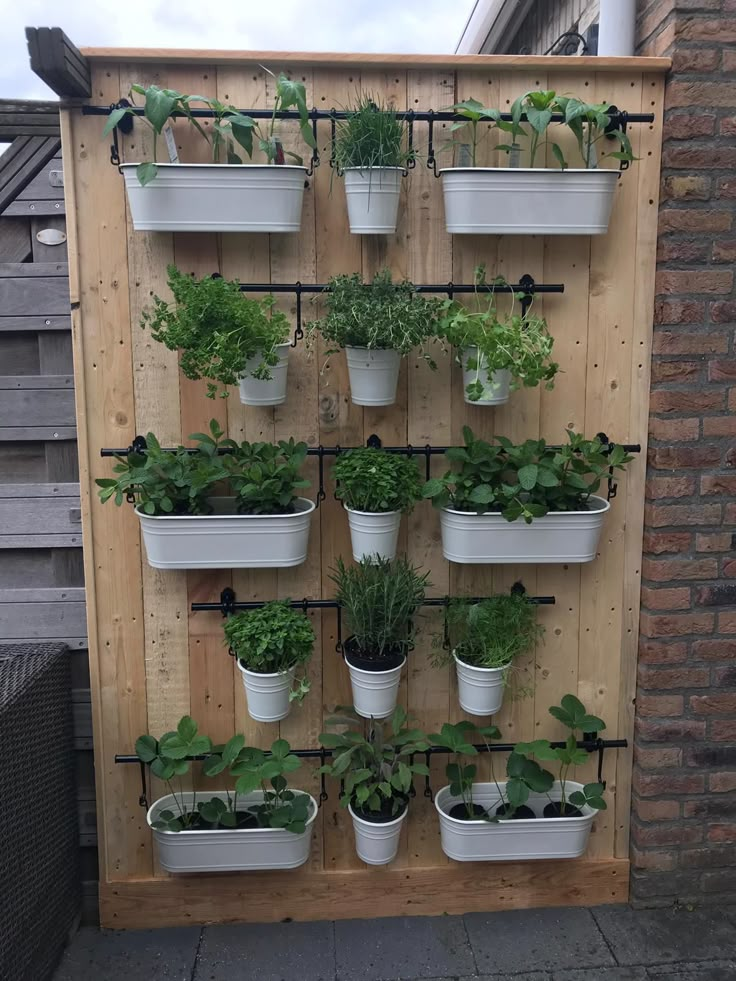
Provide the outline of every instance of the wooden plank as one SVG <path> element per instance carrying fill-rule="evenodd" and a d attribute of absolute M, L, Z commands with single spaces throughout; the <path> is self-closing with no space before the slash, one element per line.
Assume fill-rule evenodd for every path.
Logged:
<path fill-rule="evenodd" d="M 70 306 L 68 282 L 64 275 L 58 275 L 42 277 L 22 275 L 0 278 L 0 304 L 5 316 L 68 315 Z M 33 266 L 28 262 L 27 266 Z"/>
<path fill-rule="evenodd" d="M 56 153 L 59 148 L 59 140 L 53 136 L 21 136 L 10 146 L 20 143 L 17 153 L 13 153 L 10 159 L 6 161 L 0 174 L 0 213 L 11 214 L 10 208 L 17 197 Z"/>
<path fill-rule="evenodd" d="M 0 390 L 18 390 L 22 389 L 41 390 L 56 390 L 73 389 L 73 376 L 67 375 L 43 375 L 39 376 L 17 375 L 0 376 Z"/>
<path fill-rule="evenodd" d="M 40 200 L 26 201 L 19 198 L 8 205 L 2 213 L 3 217 L 53 216 L 66 215 L 65 205 L 64 201 L 48 201 Z"/>
<path fill-rule="evenodd" d="M 0 419 L 5 427 L 47 427 L 51 425 L 67 426 L 73 424 L 75 420 L 73 390 L 45 387 L 35 389 L 19 387 L 13 390 L 0 390 Z"/>
<path fill-rule="evenodd" d="M 81 537 L 79 497 L 72 497 L 57 497 L 0 498 L 0 548 L 4 537 L 2 532 L 6 530 L 11 531 L 14 537 L 23 536 L 27 539 L 27 547 L 34 547 L 33 540 L 36 535 L 59 535 Z"/>
<path fill-rule="evenodd" d="M 32 255 L 32 243 L 30 225 L 26 219 L 18 218 L 0 217 L 0 261 L 23 263 Z M 1 325 L 4 318 L 0 317 Z M 0 331 L 4 328 L 0 325 Z"/>
<path fill-rule="evenodd" d="M 71 319 L 70 315 L 62 316 L 36 316 L 0 316 L 0 334 L 4 332 L 15 332 L 66 331 L 71 331 Z"/>
<path fill-rule="evenodd" d="M 31 548 L 40 549 L 82 549 L 83 543 L 81 531 L 74 534 L 60 534 L 54 533 L 29 536 L 25 535 L 0 535 L 0 549 L 27 549 Z"/>
<path fill-rule="evenodd" d="M 56 426 L 40 425 L 38 426 L 24 426 L 0 427 L 0 441 L 50 441 L 77 440 L 77 429 L 72 426 Z"/>
<path fill-rule="evenodd" d="M 8 262 L 0 263 L 0 279 L 4 278 L 43 277 L 61 277 L 68 278 L 69 272 L 68 263 L 56 261 L 46 262 L 35 262 L 29 263 L 18 263 Z"/>
<path fill-rule="evenodd" d="M 38 28 L 26 27 L 26 36 L 32 70 L 60 96 L 89 98 L 93 92 L 92 74 L 85 58 L 60 28 Z"/>
<path fill-rule="evenodd" d="M 34 262 L 45 261 L 67 261 L 67 241 L 57 245 L 44 244 L 38 240 L 38 233 L 47 230 L 53 230 L 65 233 L 66 223 L 64 215 L 51 216 L 31 219 L 31 227 L 33 258 Z"/>
<path fill-rule="evenodd" d="M 438 909 L 450 914 L 555 906 L 597 905 L 627 902 L 629 863 L 625 860 L 588 861 L 584 859 L 572 862 L 532 862 L 491 864 L 486 867 L 497 888 L 489 889 L 486 875 L 479 875 L 477 865 L 453 866 L 451 879 L 446 869 L 365 870 L 319 874 L 302 870 L 222 876 L 176 876 L 165 879 L 141 879 L 100 884 L 100 921 L 102 928 L 133 929 L 147 927 L 154 920 L 160 926 L 221 922 L 277 922 L 288 918 L 297 921 L 365 917 L 365 896 L 380 891 L 380 901 L 371 907 L 371 916 L 434 915 Z"/>
<path fill-rule="evenodd" d="M 43 591 L 49 593 L 53 592 L 59 598 L 53 601 L 35 598 L 37 591 L 32 589 L 3 590 L 7 598 L 0 601 L 0 638 L 7 643 L 13 640 L 65 640 L 69 638 L 83 638 L 86 634 L 84 590 Z M 70 594 L 68 599 L 61 599 L 63 593 Z"/>
<path fill-rule="evenodd" d="M 34 588 L 25 589 L 19 588 L 0 588 L 0 604 L 10 604 L 18 602 L 24 603 L 42 602 L 47 604 L 58 603 L 85 603 L 85 588 Z"/>

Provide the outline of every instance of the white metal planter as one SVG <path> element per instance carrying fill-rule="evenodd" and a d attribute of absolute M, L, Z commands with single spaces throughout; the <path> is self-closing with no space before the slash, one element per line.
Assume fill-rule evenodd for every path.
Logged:
<path fill-rule="evenodd" d="M 344 176 L 350 231 L 354 234 L 391 234 L 395 232 L 401 187 L 402 168 L 386 167 L 372 167 L 364 168 L 354 167 L 345 169 Z"/>
<path fill-rule="evenodd" d="M 473 346 L 464 350 L 461 355 L 463 370 L 464 401 L 468 404 L 479 406 L 489 406 L 502 405 L 508 403 L 510 392 L 510 372 L 504 369 L 491 373 L 490 379 L 486 369 L 486 358 L 481 355 L 479 364 L 477 368 L 467 368 L 468 360 L 478 361 L 478 348 Z M 467 386 L 479 380 L 483 386 L 482 396 L 476 400 L 471 400 L 467 393 Z"/>
<path fill-rule="evenodd" d="M 346 507 L 350 528 L 353 556 L 356 562 L 366 558 L 377 558 L 393 559 L 396 554 L 401 518 L 401 511 L 377 513 L 358 511 Z"/>
<path fill-rule="evenodd" d="M 143 187 L 136 174 L 137 164 L 122 164 L 133 228 L 145 231 L 298 232 L 300 228 L 306 169 L 298 166 L 245 164 L 157 164 L 158 172 L 152 181 Z"/>
<path fill-rule="evenodd" d="M 308 860 L 311 846 L 312 826 L 317 814 L 317 806 L 313 796 L 306 794 L 309 798 L 309 816 L 303 834 L 294 834 L 283 829 L 259 828 L 169 832 L 154 829 L 152 833 L 158 848 L 159 862 L 165 871 L 177 873 L 287 869 L 297 868 Z M 164 809 L 178 813 L 176 801 L 181 801 L 186 809 L 194 806 L 195 795 L 191 792 L 184 792 L 176 797 L 168 795 L 156 801 L 148 811 L 147 820 L 150 827 Z M 238 811 L 263 802 L 263 792 L 256 791 L 250 794 L 238 796 Z M 198 801 L 216 798 L 227 801 L 226 791 L 202 791 L 195 796 Z M 295 789 L 296 795 L 305 793 Z"/>
<path fill-rule="evenodd" d="M 456 667 L 458 686 L 458 698 L 461 708 L 469 714 L 479 716 L 492 716 L 501 709 L 505 692 L 507 668 L 485 668 L 473 666 L 462 661 L 453 653 Z"/>
<path fill-rule="evenodd" d="M 509 523 L 500 513 L 477 514 L 444 508 L 440 515 L 443 555 L 450 561 L 462 564 L 578 563 L 589 562 L 595 558 L 604 518 L 610 507 L 609 501 L 592 495 L 589 499 L 590 510 L 575 512 L 552 512 L 527 524 L 521 519 Z"/>
<path fill-rule="evenodd" d="M 601 169 L 489 168 L 449 168 L 441 170 L 447 232 L 454 234 L 514 234 L 583 235 L 604 234 L 607 230 L 619 171 Z"/>
<path fill-rule="evenodd" d="M 354 404 L 369 406 L 382 406 L 395 403 L 401 357 L 399 351 L 382 349 L 371 349 L 356 347 L 345 347 L 351 390 L 351 399 Z"/>
<path fill-rule="evenodd" d="M 581 857 L 585 852 L 596 811 L 585 804 L 581 809 L 582 817 L 543 818 L 543 810 L 550 799 L 560 801 L 560 784 L 556 782 L 549 794 L 531 794 L 527 806 L 536 814 L 536 818 L 510 820 L 493 823 L 482 820 L 466 821 L 450 817 L 448 812 L 462 800 L 451 795 L 449 786 L 442 788 L 436 795 L 435 806 L 439 815 L 442 849 L 449 858 L 462 862 L 560 859 Z M 502 801 L 495 783 L 473 784 L 473 801 L 493 815 Z M 583 789 L 581 784 L 566 781 L 567 794 Z M 499 782 L 498 786 L 503 794 L 505 782 Z"/>
<path fill-rule="evenodd" d="M 282 568 L 295 566 L 304 562 L 307 556 L 310 524 L 315 503 L 303 498 L 296 498 L 294 514 L 278 515 L 240 515 L 235 513 L 233 497 L 212 497 L 214 513 L 210 515 L 179 515 L 149 516 L 136 509 L 140 522 L 149 565 L 162 569 L 223 568 Z"/>
<path fill-rule="evenodd" d="M 359 858 L 368 865 L 385 865 L 393 861 L 397 854 L 403 822 L 408 812 L 407 806 L 400 816 L 387 822 L 371 822 L 363 819 L 356 814 L 351 805 L 348 806 L 353 823 L 356 851 Z"/>
<path fill-rule="evenodd" d="M 289 695 L 293 685 L 296 667 L 284 672 L 270 673 L 256 673 L 245 668 L 239 659 L 236 664 L 240 670 L 246 695 L 249 716 L 256 721 L 267 722 L 279 721 L 289 716 L 290 706 Z"/>
<path fill-rule="evenodd" d="M 269 368 L 271 380 L 261 380 L 253 377 L 251 372 L 257 369 L 262 362 L 262 355 L 257 355 L 246 362 L 246 374 L 241 377 L 239 385 L 240 399 L 241 404 L 253 406 L 271 406 L 283 404 L 286 400 L 287 390 L 288 356 L 290 348 L 289 342 L 276 346 L 275 351 L 279 359 L 276 365 Z"/>
<path fill-rule="evenodd" d="M 346 662 L 350 676 L 354 708 L 357 714 L 365 718 L 386 718 L 391 715 L 396 707 L 400 677 L 406 658 L 396 667 L 387 670 L 377 671 L 366 670 L 353 666 L 346 656 Z"/>

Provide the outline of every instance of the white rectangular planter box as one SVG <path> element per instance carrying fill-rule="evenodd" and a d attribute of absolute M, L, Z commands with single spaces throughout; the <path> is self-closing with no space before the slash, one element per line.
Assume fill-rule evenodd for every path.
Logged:
<path fill-rule="evenodd" d="M 241 515 L 234 512 L 234 497 L 212 497 L 214 513 L 210 515 L 179 515 L 147 516 L 137 509 L 149 564 L 158 569 L 231 568 L 283 568 L 296 566 L 304 562 L 307 556 L 311 518 L 315 503 L 301 497 L 295 500 L 296 513 L 284 515 Z"/>
<path fill-rule="evenodd" d="M 462 800 L 451 795 L 449 786 L 442 788 L 436 795 L 435 806 L 439 815 L 442 849 L 447 856 L 456 861 L 503 861 L 575 858 L 582 856 L 585 852 L 596 811 L 585 804 L 582 808 L 582 817 L 550 818 L 542 817 L 543 810 L 549 799 L 560 800 L 560 784 L 556 782 L 549 794 L 530 794 L 527 806 L 538 816 L 534 819 L 519 819 L 493 823 L 481 820 L 467 821 L 450 818 L 448 811 Z M 493 814 L 502 801 L 495 783 L 473 784 L 473 801 Z M 582 784 L 566 781 L 567 794 L 583 789 Z M 499 782 L 498 786 L 503 793 L 505 782 Z"/>
<path fill-rule="evenodd" d="M 157 845 L 160 864 L 165 871 L 176 873 L 292 869 L 303 865 L 309 858 L 313 824 L 317 814 L 317 804 L 310 794 L 309 816 L 304 834 L 294 834 L 283 829 L 258 828 L 246 829 L 216 829 L 209 831 L 185 831 L 175 832 L 152 830 L 153 837 Z M 168 809 L 178 813 L 174 797 L 168 794 L 154 803 L 148 811 L 147 821 L 150 827 L 161 811 Z M 250 794 L 238 796 L 238 809 L 263 802 L 263 794 L 257 791 Z M 203 791 L 197 794 L 198 801 L 216 798 L 227 800 L 226 791 Z M 177 796 L 186 807 L 191 807 L 195 796 L 191 791 Z"/>
<path fill-rule="evenodd" d="M 306 169 L 298 166 L 245 164 L 157 164 L 158 172 L 152 181 L 143 187 L 137 177 L 137 163 L 122 164 L 133 228 L 145 231 L 298 232 L 300 228 Z"/>
<path fill-rule="evenodd" d="M 454 234 L 495 234 L 593 235 L 607 232 L 619 170 L 595 169 L 496 168 L 472 168 L 447 168 L 440 171 L 443 189 L 447 232 Z"/>
<path fill-rule="evenodd" d="M 443 508 L 440 515 L 443 555 L 452 562 L 463 564 L 517 564 L 584 563 L 595 559 L 604 518 L 610 507 L 610 502 L 592 495 L 589 499 L 592 510 L 573 512 L 552 512 L 527 524 L 521 519 L 509 523 L 500 513 L 478 514 Z"/>

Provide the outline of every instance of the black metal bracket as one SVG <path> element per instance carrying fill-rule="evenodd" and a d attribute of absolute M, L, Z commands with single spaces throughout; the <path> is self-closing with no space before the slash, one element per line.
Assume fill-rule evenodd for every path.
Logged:
<path fill-rule="evenodd" d="M 611 501 L 617 496 L 618 486 L 614 478 L 614 468 L 609 466 L 609 474 L 607 482 L 607 500 Z M 596 435 L 597 439 L 604 445 L 603 454 L 608 456 L 614 448 L 616 444 L 610 441 L 605 433 L 601 432 Z M 627 446 L 623 446 L 626 452 L 632 452 Z"/>
<path fill-rule="evenodd" d="M 557 55 L 566 56 L 576 55 L 579 43 L 582 43 L 581 55 L 585 55 L 588 50 L 588 44 L 584 36 L 574 30 L 570 30 L 561 34 L 543 54 L 546 56 L 551 54 L 560 42 L 565 41 L 563 50 L 555 52 Z M 571 43 L 574 38 L 575 44 L 573 48 Z"/>
<path fill-rule="evenodd" d="M 628 124 L 631 120 L 630 115 L 625 111 L 620 110 L 615 106 L 610 106 L 611 114 L 610 121 L 604 132 L 608 139 L 614 139 L 613 135 L 616 130 L 620 130 L 624 134 L 626 133 Z M 630 163 L 628 160 L 620 160 L 619 165 L 620 171 L 628 170 Z"/>

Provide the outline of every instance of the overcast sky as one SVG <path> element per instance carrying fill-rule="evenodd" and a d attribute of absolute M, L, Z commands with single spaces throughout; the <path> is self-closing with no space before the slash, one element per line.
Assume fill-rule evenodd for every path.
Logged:
<path fill-rule="evenodd" d="M 77 46 L 165 47 L 220 48 L 240 50 L 453 53 L 474 0 L 280 0 L 167 0 L 3 0 L 0 36 L 0 98 L 46 98 L 54 95 L 30 70 L 24 32 L 25 26 L 60 26 Z"/>

